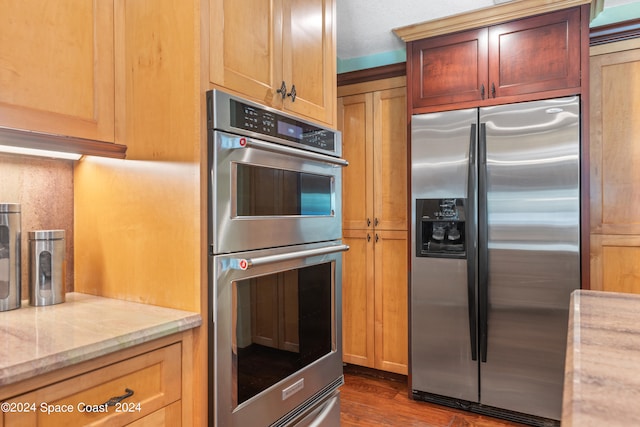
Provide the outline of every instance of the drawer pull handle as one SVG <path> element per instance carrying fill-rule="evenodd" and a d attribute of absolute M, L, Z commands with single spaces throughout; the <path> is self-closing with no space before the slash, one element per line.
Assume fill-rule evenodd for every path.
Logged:
<path fill-rule="evenodd" d="M 130 389 L 126 388 L 125 389 L 125 394 L 120 396 L 113 397 L 111 398 L 100 406 L 114 406 L 118 403 L 134 394 L 134 391 Z"/>

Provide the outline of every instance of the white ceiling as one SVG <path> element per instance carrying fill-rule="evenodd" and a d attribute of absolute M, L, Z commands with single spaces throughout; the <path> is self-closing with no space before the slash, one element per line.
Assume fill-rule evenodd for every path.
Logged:
<path fill-rule="evenodd" d="M 431 20 L 472 10 L 494 6 L 494 0 L 341 0 L 337 0 L 337 58 L 342 59 L 356 58 L 405 49 L 405 44 L 391 31 L 394 28 Z M 605 0 L 604 9 L 634 2 L 634 0 Z"/>

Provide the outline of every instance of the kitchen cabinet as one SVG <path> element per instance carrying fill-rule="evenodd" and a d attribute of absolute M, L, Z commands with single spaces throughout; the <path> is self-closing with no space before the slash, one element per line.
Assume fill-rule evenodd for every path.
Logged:
<path fill-rule="evenodd" d="M 211 30 L 210 35 L 210 82 L 266 105 L 330 125 L 335 125 L 336 80 L 335 23 L 335 0 L 217 0 L 210 3 Z"/>
<path fill-rule="evenodd" d="M 406 231 L 388 230 L 371 231 L 365 230 L 343 230 L 343 240 L 351 249 L 344 254 L 343 269 L 343 310 L 342 314 L 343 326 L 343 360 L 348 363 L 406 375 L 408 363 L 408 301 L 407 297 L 408 279 L 407 270 L 408 248 Z"/>
<path fill-rule="evenodd" d="M 40 426 L 129 425 L 190 425 L 192 418 L 189 406 L 183 407 L 184 388 L 182 380 L 183 370 L 192 363 L 189 346 L 190 334 L 186 333 L 167 337 L 52 372 L 4 387 L 0 393 L 0 400 L 21 410 L 3 412 L 1 425 L 10 426 L 19 425 Z M 109 399 L 130 393 L 134 393 L 112 406 L 104 405 Z"/>
<path fill-rule="evenodd" d="M 405 78 L 395 78 L 386 80 L 340 88 L 342 95 L 338 101 L 338 125 L 343 135 L 343 156 L 350 164 L 343 172 L 343 239 L 351 248 L 344 256 L 343 273 L 343 358 L 345 362 L 402 374 L 407 374 L 408 354 L 408 302 L 407 297 L 408 243 L 406 99 Z"/>
<path fill-rule="evenodd" d="M 433 111 L 452 104 L 471 103 L 475 106 L 530 100 L 561 95 L 552 91 L 572 89 L 579 90 L 581 83 L 581 8 L 576 7 L 486 27 L 409 42 L 407 47 L 411 92 L 411 106 L 421 112 Z"/>
<path fill-rule="evenodd" d="M 99 1 L 69 0 L 45 3 L 32 0 L 3 2 L 0 17 L 0 107 L 0 126 L 114 143 L 114 1 Z"/>
<path fill-rule="evenodd" d="M 406 92 L 404 86 L 342 97 L 339 100 L 339 115 L 338 126 L 343 134 L 343 157 L 349 162 L 349 166 L 343 170 L 343 229 L 407 229 L 407 151 Z"/>
<path fill-rule="evenodd" d="M 591 92 L 590 117 L 591 128 L 590 133 L 590 172 L 591 188 L 590 209 L 591 223 L 590 230 L 591 252 L 591 289 L 597 290 L 640 293 L 640 191 L 640 147 L 637 142 L 637 136 L 640 132 L 640 123 L 635 119 L 640 113 L 640 106 L 637 101 L 640 96 L 640 39 L 593 47 L 590 66 Z"/>

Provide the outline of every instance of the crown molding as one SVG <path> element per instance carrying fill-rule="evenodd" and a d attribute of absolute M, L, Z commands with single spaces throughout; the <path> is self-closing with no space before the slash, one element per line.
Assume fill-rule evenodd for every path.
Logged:
<path fill-rule="evenodd" d="M 498 24 L 522 18 L 590 3 L 592 0 L 515 0 L 511 2 L 430 21 L 427 21 L 393 29 L 392 31 L 405 42 L 413 41 L 456 32 Z"/>

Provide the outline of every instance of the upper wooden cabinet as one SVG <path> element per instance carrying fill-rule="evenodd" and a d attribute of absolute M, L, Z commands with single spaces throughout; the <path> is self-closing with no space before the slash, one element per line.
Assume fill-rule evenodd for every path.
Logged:
<path fill-rule="evenodd" d="M 446 104 L 471 103 L 481 105 L 528 100 L 542 97 L 540 93 L 575 88 L 579 91 L 581 84 L 581 8 L 576 7 L 492 26 L 410 42 L 407 47 L 413 108 L 426 108 L 437 109 Z M 561 95 L 555 92 L 552 96 Z"/>
<path fill-rule="evenodd" d="M 269 106 L 331 125 L 335 125 L 336 81 L 335 25 L 335 0 L 217 0 L 211 2 L 210 13 L 211 24 L 210 55 L 210 82 Z"/>
<path fill-rule="evenodd" d="M 356 229 L 406 230 L 408 226 L 407 217 L 407 157 L 406 91 L 405 86 L 340 97 L 338 128 L 343 132 L 343 157 L 350 163 L 343 173 L 343 229 Z"/>
<path fill-rule="evenodd" d="M 109 142 L 114 142 L 114 1 L 69 0 L 44 3 L 36 0 L 18 1 L 3 1 L 0 16 L 0 126 Z"/>

